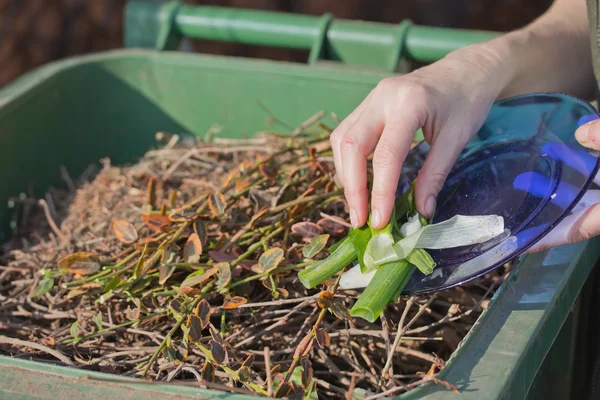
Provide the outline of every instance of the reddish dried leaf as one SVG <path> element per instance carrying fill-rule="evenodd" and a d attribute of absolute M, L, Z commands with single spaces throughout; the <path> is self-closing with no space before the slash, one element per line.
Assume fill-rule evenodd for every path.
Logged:
<path fill-rule="evenodd" d="M 138 234 L 137 230 L 133 224 L 127 221 L 123 220 L 115 220 L 113 223 L 113 231 L 116 235 L 117 239 L 123 243 L 128 244 L 134 243 L 138 238 Z"/>
<path fill-rule="evenodd" d="M 243 361 L 242 366 L 249 367 L 251 367 L 253 363 L 255 360 L 255 355 L 256 354 L 252 353 Z"/>
<path fill-rule="evenodd" d="M 200 318 L 201 324 L 202 329 L 206 328 L 209 324 L 210 317 L 211 315 L 210 306 L 208 302 L 204 299 L 202 299 L 199 303 L 196 309 L 196 314 Z"/>
<path fill-rule="evenodd" d="M 288 297 L 289 295 L 289 291 L 284 288 L 277 288 L 277 291 L 284 297 Z"/>
<path fill-rule="evenodd" d="M 309 385 L 310 385 L 312 380 L 313 374 L 312 364 L 308 358 L 304 358 L 301 363 L 302 367 L 301 381 L 304 389 L 308 389 Z"/>
<path fill-rule="evenodd" d="M 87 252 L 78 252 L 65 257 L 58 261 L 58 268 L 68 270 L 70 273 L 80 275 L 88 275 L 97 272 L 101 267 L 99 261 L 99 257 L 95 254 Z"/>
<path fill-rule="evenodd" d="M 224 195 L 220 193 L 215 193 L 209 197 L 208 202 L 209 207 L 213 216 L 218 217 L 222 216 L 225 212 L 226 206 L 226 201 Z"/>
<path fill-rule="evenodd" d="M 325 193 L 330 193 L 334 191 L 335 187 L 335 182 L 332 180 L 328 182 L 325 187 Z"/>
<path fill-rule="evenodd" d="M 314 146 L 310 146 L 312 147 L 309 147 L 309 156 L 311 160 L 316 160 L 317 158 L 317 154 L 316 156 L 317 151 L 315 147 Z"/>
<path fill-rule="evenodd" d="M 348 228 L 344 225 L 333 220 L 328 218 L 321 218 L 316 224 L 326 232 L 333 236 L 341 236 L 345 234 Z M 342 222 L 346 222 L 342 218 L 336 217 L 331 217 Z"/>
<path fill-rule="evenodd" d="M 319 295 L 318 302 L 318 306 L 323 309 L 326 309 L 330 308 L 332 304 L 334 299 L 334 295 L 331 292 L 325 291 Z"/>
<path fill-rule="evenodd" d="M 259 165 L 259 170 L 262 175 L 266 178 L 270 180 L 271 180 L 275 179 L 277 175 L 277 171 L 275 167 L 272 164 L 268 163 L 264 163 Z"/>
<path fill-rule="evenodd" d="M 182 283 L 180 287 L 184 288 L 185 287 L 192 287 L 199 284 L 203 283 L 209 279 L 209 278 L 217 273 L 217 271 L 214 267 L 202 273 L 194 274 L 199 271 L 197 271 L 189 275 Z M 191 276 L 193 274 L 195 275 Z"/>
<path fill-rule="evenodd" d="M 210 382 L 214 382 L 215 373 L 215 369 L 213 365 L 209 362 L 207 361 L 204 365 L 201 372 L 201 376 L 203 380 Z"/>
<path fill-rule="evenodd" d="M 286 382 L 284 382 L 277 390 L 275 394 L 275 398 L 280 398 L 287 397 L 291 391 L 292 387 L 290 383 Z"/>
<path fill-rule="evenodd" d="M 227 254 L 219 251 L 209 251 L 208 254 L 210 258 L 214 261 L 218 263 L 235 261 L 234 260 L 238 258 L 231 254 Z"/>
<path fill-rule="evenodd" d="M 143 251 L 147 244 L 147 249 L 151 251 L 155 250 L 159 247 L 161 243 L 160 239 L 149 237 L 138 240 L 134 245 L 135 249 L 139 251 Z"/>
<path fill-rule="evenodd" d="M 197 263 L 199 260 L 203 250 L 203 247 L 199 237 L 196 233 L 192 233 L 189 237 L 184 248 L 184 258 L 185 262 L 190 263 Z"/>
<path fill-rule="evenodd" d="M 258 261 L 258 270 L 261 272 L 268 272 L 274 270 L 280 263 L 284 257 L 284 250 L 278 247 L 276 247 L 268 250 L 261 255 Z"/>
<path fill-rule="evenodd" d="M 213 359 L 217 365 L 221 365 L 225 360 L 226 352 L 223 346 L 218 342 L 214 340 L 210 340 L 211 350 L 211 354 Z"/>
<path fill-rule="evenodd" d="M 188 335 L 191 342 L 194 343 L 201 339 L 202 337 L 201 331 L 203 330 L 202 321 L 198 316 L 191 314 L 188 319 L 189 335 Z"/>
<path fill-rule="evenodd" d="M 200 219 L 196 219 L 193 224 L 193 230 L 199 238 L 203 248 L 205 247 L 207 243 L 207 239 L 208 235 L 205 223 L 201 220 Z"/>
<path fill-rule="evenodd" d="M 183 222 L 192 220 L 196 215 L 196 213 L 195 209 L 191 208 L 183 208 L 181 209 L 175 210 L 169 214 L 169 220 L 172 222 Z"/>
<path fill-rule="evenodd" d="M 239 296 L 237 296 L 228 299 L 227 298 L 222 307 L 224 309 L 234 309 L 242 305 L 247 303 L 247 299 L 244 298 Z"/>
<path fill-rule="evenodd" d="M 310 243 L 303 248 L 303 256 L 306 258 L 312 258 L 324 249 L 330 236 L 328 234 L 325 234 L 314 237 L 310 242 Z"/>
<path fill-rule="evenodd" d="M 251 184 L 248 180 L 244 179 L 241 179 L 237 181 L 235 185 L 235 190 L 238 192 L 240 192 L 251 185 Z"/>
<path fill-rule="evenodd" d="M 149 179 L 147 187 L 147 204 L 148 204 L 154 209 L 156 205 L 157 198 L 156 191 L 157 184 L 157 180 L 155 176 L 153 176 Z"/>
<path fill-rule="evenodd" d="M 252 217 L 251 221 L 251 225 L 252 225 L 266 213 L 270 209 L 267 207 L 263 207 Z"/>
<path fill-rule="evenodd" d="M 167 216 L 158 214 L 144 214 L 141 218 L 144 224 L 155 231 L 159 232 L 163 232 L 168 227 L 171 225 L 171 221 Z"/>
<path fill-rule="evenodd" d="M 231 280 L 231 271 L 229 263 L 225 262 L 216 264 L 214 268 L 218 269 L 217 270 L 217 281 L 216 283 L 218 288 L 221 289 L 228 285 Z"/>
<path fill-rule="evenodd" d="M 236 167 L 232 169 L 225 179 L 222 184 L 223 187 L 226 187 L 240 172 L 240 166 L 236 166 Z"/>
<path fill-rule="evenodd" d="M 295 351 L 293 358 L 296 358 L 304 355 L 307 351 L 307 349 L 312 341 L 312 336 L 310 335 L 305 335 L 305 336 L 302 340 L 298 345 Z"/>
<path fill-rule="evenodd" d="M 317 330 L 316 335 L 316 340 L 319 347 L 324 348 L 330 345 L 330 337 L 328 333 L 328 332 L 321 328 Z"/>
<path fill-rule="evenodd" d="M 126 310 L 125 308 L 125 316 L 131 321 L 137 320 L 140 316 L 140 311 L 139 307 L 132 309 L 128 306 Z"/>
<path fill-rule="evenodd" d="M 291 232 L 300 236 L 305 239 L 312 239 L 324 233 L 323 232 L 322 228 L 316 224 L 308 221 L 299 222 L 291 226 Z"/>

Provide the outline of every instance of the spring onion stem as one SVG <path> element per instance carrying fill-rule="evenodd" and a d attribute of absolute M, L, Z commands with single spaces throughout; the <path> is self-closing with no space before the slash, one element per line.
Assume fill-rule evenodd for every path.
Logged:
<path fill-rule="evenodd" d="M 318 285 L 344 269 L 349 264 L 356 259 L 356 252 L 351 240 L 349 238 L 345 238 L 339 245 L 331 255 L 325 259 L 318 261 L 309 267 L 299 272 L 298 276 L 303 285 L 309 289 Z"/>
<path fill-rule="evenodd" d="M 362 318 L 372 323 L 377 319 L 386 306 L 405 286 L 415 270 L 415 267 L 404 260 L 387 263 L 378 268 L 373 278 L 358 299 L 350 311 L 351 316 Z"/>

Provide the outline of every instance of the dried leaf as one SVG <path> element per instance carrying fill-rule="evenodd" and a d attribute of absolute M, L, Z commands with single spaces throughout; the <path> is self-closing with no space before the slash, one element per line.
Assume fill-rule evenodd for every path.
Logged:
<path fill-rule="evenodd" d="M 313 238 L 309 244 L 303 248 L 303 256 L 306 258 L 311 259 L 321 251 L 326 245 L 329 238 L 329 234 L 324 234 Z"/>
<path fill-rule="evenodd" d="M 328 332 L 321 328 L 317 330 L 316 335 L 316 340 L 319 347 L 324 348 L 330 345 L 330 337 L 328 333 Z"/>
<path fill-rule="evenodd" d="M 163 200 L 163 201 L 160 208 L 159 213 L 159 214 L 164 215 L 166 215 L 167 207 L 167 202 Z"/>
<path fill-rule="evenodd" d="M 204 365 L 201 372 L 201 376 L 203 380 L 210 382 L 214 382 L 215 373 L 215 369 L 211 362 L 207 361 Z"/>
<path fill-rule="evenodd" d="M 284 288 L 277 288 L 277 291 L 284 297 L 288 297 L 289 295 L 289 291 Z"/>
<path fill-rule="evenodd" d="M 224 195 L 218 192 L 211 195 L 208 200 L 208 204 L 212 214 L 216 217 L 220 217 L 224 214 L 226 206 L 226 201 Z"/>
<path fill-rule="evenodd" d="M 300 236 L 304 239 L 312 239 L 324 233 L 323 232 L 322 228 L 316 224 L 312 222 L 305 221 L 303 222 L 299 222 L 294 224 L 291 228 L 292 233 L 296 234 Z"/>
<path fill-rule="evenodd" d="M 209 251 L 208 254 L 211 259 L 217 263 L 228 262 L 234 261 L 237 257 L 231 254 L 227 254 L 222 252 L 216 251 Z"/>
<path fill-rule="evenodd" d="M 197 263 L 199 260 L 202 253 L 203 247 L 199 237 L 196 233 L 192 233 L 189 237 L 184 248 L 184 258 L 185 262 L 190 263 Z"/>
<path fill-rule="evenodd" d="M 170 221 L 175 222 L 183 222 L 192 220 L 196 215 L 196 211 L 192 208 L 182 208 L 184 209 L 179 209 L 174 211 L 170 213 L 168 217 Z"/>
<path fill-rule="evenodd" d="M 284 252 L 280 247 L 276 247 L 268 250 L 261 255 L 258 261 L 258 268 L 259 272 L 265 273 L 274 270 L 284 258 Z"/>
<path fill-rule="evenodd" d="M 130 244 L 135 242 L 138 238 L 138 234 L 137 230 L 133 224 L 127 221 L 123 220 L 115 220 L 113 223 L 113 231 L 119 241 L 126 244 Z"/>
<path fill-rule="evenodd" d="M 249 368 L 245 366 L 241 366 L 238 371 L 238 377 L 241 382 L 246 382 L 251 376 L 252 375 L 251 372 L 250 368 Z"/>
<path fill-rule="evenodd" d="M 259 165 L 259 170 L 262 175 L 266 178 L 270 180 L 276 179 L 277 175 L 277 171 L 275 167 L 270 163 L 264 163 Z"/>
<path fill-rule="evenodd" d="M 323 309 L 327 309 L 331 307 L 332 303 L 333 303 L 334 297 L 333 293 L 326 291 L 324 291 L 319 295 L 318 302 L 317 302 L 319 307 Z"/>
<path fill-rule="evenodd" d="M 304 389 L 308 389 L 309 385 L 310 385 L 312 380 L 313 374 L 312 364 L 308 358 L 304 358 L 301 363 L 302 367 L 302 372 L 301 379 L 302 385 Z"/>
<path fill-rule="evenodd" d="M 242 305 L 247 303 L 247 299 L 239 296 L 234 296 L 236 297 L 226 299 L 222 307 L 224 309 L 234 309 Z"/>
<path fill-rule="evenodd" d="M 251 222 L 251 226 L 267 212 L 269 211 L 269 208 L 267 207 L 263 207 L 252 217 Z"/>
<path fill-rule="evenodd" d="M 201 327 L 202 329 L 206 328 L 209 324 L 210 317 L 211 315 L 210 306 L 208 302 L 204 299 L 202 299 L 199 303 L 196 309 L 196 314 L 200 319 Z"/>
<path fill-rule="evenodd" d="M 132 321 L 137 320 L 140 316 L 140 311 L 139 307 L 137 307 L 133 309 L 132 308 L 128 306 L 125 310 L 125 315 L 128 320 Z"/>
<path fill-rule="evenodd" d="M 231 272 L 229 263 L 225 262 L 216 264 L 214 268 L 218 269 L 217 270 L 217 288 L 221 289 L 228 285 L 231 280 Z"/>
<path fill-rule="evenodd" d="M 312 341 L 312 336 L 310 335 L 305 335 L 305 336 L 302 340 L 298 345 L 295 351 L 293 358 L 301 357 L 302 356 L 307 353 L 307 349 L 309 348 Z"/>
<path fill-rule="evenodd" d="M 206 225 L 205 224 L 202 220 L 198 219 L 196 219 L 193 224 L 193 230 L 194 232 L 198 237 L 201 243 L 203 248 L 206 247 L 208 234 L 207 233 Z"/>
<path fill-rule="evenodd" d="M 214 340 L 210 340 L 211 350 L 211 354 L 213 358 L 213 359 L 217 365 L 221 365 L 225 360 L 226 352 L 223 346 L 218 342 Z"/>
<path fill-rule="evenodd" d="M 31 293 L 30 297 L 33 299 L 37 298 L 47 293 L 53 288 L 54 284 L 54 279 L 51 277 L 47 277 L 48 276 L 45 277 L 39 281 L 35 288 Z"/>
<path fill-rule="evenodd" d="M 198 289 L 189 287 L 172 287 L 176 292 L 182 295 L 191 296 L 196 296 L 200 294 L 202 290 Z"/>
<path fill-rule="evenodd" d="M 275 394 L 276 399 L 277 398 L 282 398 L 288 396 L 292 388 L 291 384 L 287 382 L 284 382 L 277 390 Z"/>
<path fill-rule="evenodd" d="M 249 367 L 251 367 L 253 363 L 255 360 L 255 355 L 256 354 L 252 353 L 243 361 L 242 366 Z"/>
<path fill-rule="evenodd" d="M 251 184 L 248 180 L 244 179 L 241 179 L 237 181 L 235 185 L 235 190 L 238 192 L 240 192 L 251 185 Z"/>
<path fill-rule="evenodd" d="M 161 243 L 161 239 L 151 237 L 147 237 L 139 240 L 134 245 L 135 249 L 139 251 L 143 251 L 146 246 L 148 250 L 152 251 L 157 249 L 159 248 Z"/>
<path fill-rule="evenodd" d="M 208 280 L 211 276 L 215 275 L 217 272 L 216 268 L 212 268 L 206 271 L 202 270 L 198 270 L 188 275 L 180 285 L 181 288 L 186 287 L 192 287 L 199 284 L 203 283 Z"/>
<path fill-rule="evenodd" d="M 226 187 L 240 172 L 240 166 L 238 165 L 230 171 L 230 172 L 225 179 L 222 184 L 222 187 Z"/>
<path fill-rule="evenodd" d="M 150 178 L 148 182 L 147 189 L 147 204 L 154 208 L 156 204 L 157 198 L 156 192 L 157 180 L 155 176 L 150 177 Z"/>
<path fill-rule="evenodd" d="M 202 322 L 200 318 L 197 316 L 193 314 L 189 316 L 188 321 L 188 325 L 190 329 L 189 334 L 189 338 L 192 343 L 194 343 L 201 339 L 202 335 L 201 331 L 203 330 Z"/>
<path fill-rule="evenodd" d="M 177 191 L 172 191 L 169 195 L 169 204 L 170 208 L 176 208 L 177 200 L 178 196 Z"/>
<path fill-rule="evenodd" d="M 174 299 L 170 302 L 169 306 L 172 310 L 178 313 L 181 312 L 181 308 L 182 306 L 180 301 L 176 299 Z"/>
<path fill-rule="evenodd" d="M 341 320 L 352 320 L 352 318 L 348 309 L 345 305 L 342 299 L 336 299 L 331 306 L 331 310 L 336 317 Z"/>
<path fill-rule="evenodd" d="M 157 232 L 162 232 L 166 230 L 171 224 L 171 222 L 168 216 L 157 214 L 144 214 L 141 218 L 143 223 L 151 229 Z"/>
<path fill-rule="evenodd" d="M 101 267 L 99 261 L 99 257 L 95 254 L 87 252 L 79 252 L 65 257 L 58 261 L 58 268 L 68 270 L 71 274 L 85 275 L 89 275 L 98 271 Z"/>
<path fill-rule="evenodd" d="M 331 219 L 339 220 L 341 222 L 345 222 L 343 219 L 333 215 L 332 219 L 328 218 L 323 218 L 318 221 L 317 225 L 323 229 L 323 231 L 328 233 L 333 236 L 341 236 L 345 234 L 348 228 L 343 224 L 337 222 Z"/>
<path fill-rule="evenodd" d="M 165 283 L 176 269 L 176 267 L 169 265 L 177 262 L 178 247 L 174 245 L 170 244 L 164 249 L 161 259 L 161 263 L 159 267 L 159 284 L 164 285 Z"/>

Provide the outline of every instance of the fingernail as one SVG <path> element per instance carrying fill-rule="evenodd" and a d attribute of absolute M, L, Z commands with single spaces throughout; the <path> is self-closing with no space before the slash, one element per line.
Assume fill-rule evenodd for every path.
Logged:
<path fill-rule="evenodd" d="M 353 227 L 353 228 L 357 228 L 358 226 L 358 220 L 356 211 L 352 208 L 351 208 L 349 212 L 350 216 L 351 224 Z"/>
<path fill-rule="evenodd" d="M 372 213 L 372 223 L 373 227 L 377 228 L 379 225 L 381 221 L 381 216 L 380 212 L 376 209 L 374 209 Z"/>
<path fill-rule="evenodd" d="M 584 143 L 588 141 L 589 135 L 589 126 L 582 126 L 577 130 L 575 134 L 576 138 L 580 143 Z"/>
<path fill-rule="evenodd" d="M 427 214 L 427 218 L 431 217 L 432 213 L 433 215 L 435 204 L 435 200 L 434 196 L 430 196 L 427 200 L 425 206 L 425 213 Z"/>

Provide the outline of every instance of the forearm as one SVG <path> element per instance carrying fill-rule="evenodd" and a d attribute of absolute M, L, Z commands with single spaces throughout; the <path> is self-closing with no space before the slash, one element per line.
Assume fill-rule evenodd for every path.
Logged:
<path fill-rule="evenodd" d="M 562 92 L 589 99 L 595 95 L 595 82 L 592 66 L 586 0 L 556 0 L 547 12 L 530 24 L 518 30 L 508 33 L 481 45 L 480 50 L 496 58 L 502 69 L 499 98 L 539 91 L 549 91 Z"/>

